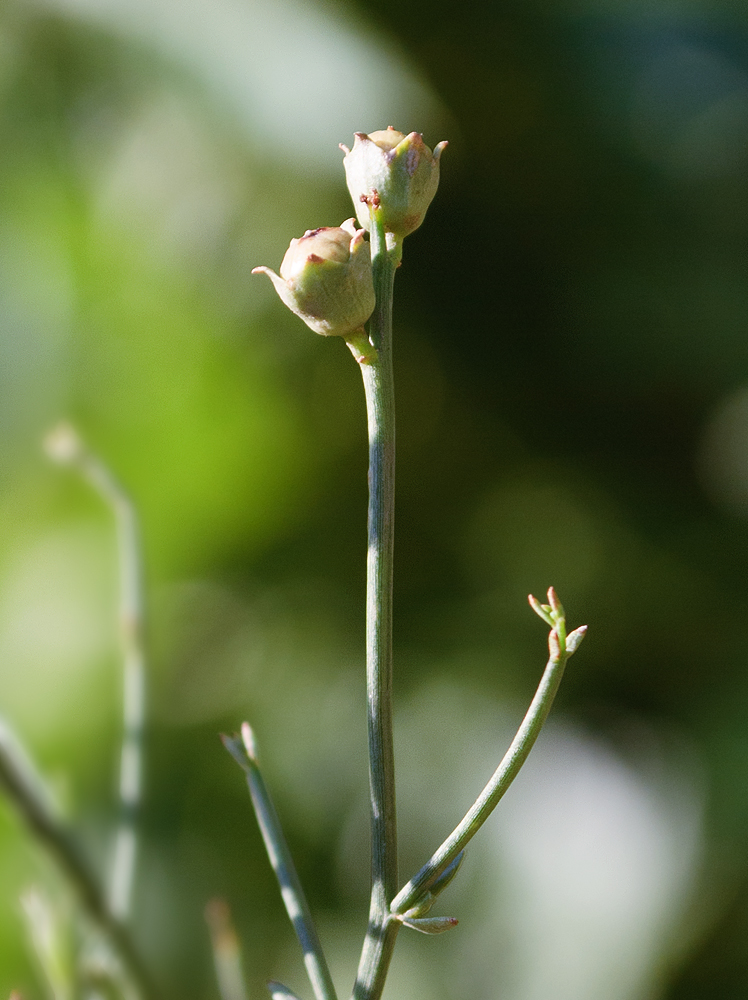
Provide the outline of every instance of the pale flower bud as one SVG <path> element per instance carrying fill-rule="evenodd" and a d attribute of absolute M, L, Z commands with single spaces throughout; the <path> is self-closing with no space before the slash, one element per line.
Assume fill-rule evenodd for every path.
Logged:
<path fill-rule="evenodd" d="M 384 229 L 401 239 L 419 227 L 436 192 L 439 180 L 439 159 L 447 143 L 441 141 L 433 151 L 423 142 L 422 134 L 413 132 L 406 136 L 390 126 L 387 130 L 377 131 L 370 134 L 356 133 L 353 150 L 341 145 L 346 154 L 344 160 L 348 188 L 352 197 L 359 223 L 365 230 L 370 228 L 369 204 L 373 197 L 380 210 Z"/>
<path fill-rule="evenodd" d="M 364 238 L 364 232 L 355 228 L 355 220 L 351 218 L 338 227 L 326 227 L 306 232 L 300 239 L 293 239 L 282 261 L 279 275 L 266 267 L 256 267 L 251 273 L 267 273 L 283 302 L 315 332 L 321 335 L 347 337 L 361 328 L 371 315 L 375 306 L 370 247 Z"/>

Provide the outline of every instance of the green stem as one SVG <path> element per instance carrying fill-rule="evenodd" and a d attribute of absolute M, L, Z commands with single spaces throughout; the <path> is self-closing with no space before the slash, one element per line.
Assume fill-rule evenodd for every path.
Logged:
<path fill-rule="evenodd" d="M 377 354 L 360 364 L 366 395 L 369 441 L 369 490 L 366 623 L 367 701 L 371 819 L 371 866 L 372 884 L 368 932 L 363 946 L 354 993 L 355 1000 L 377 1000 L 381 995 L 399 924 L 391 918 L 389 904 L 397 890 L 398 880 L 394 758 L 392 727 L 392 613 L 395 461 L 395 413 L 392 356 L 392 305 L 394 278 L 402 247 L 385 234 L 376 206 L 371 208 L 371 247 L 376 306 L 370 321 L 370 338 Z"/>
<path fill-rule="evenodd" d="M 109 902 L 111 911 L 124 921 L 130 917 L 137 853 L 137 822 L 141 803 L 142 771 L 142 743 L 145 718 L 145 666 L 143 626 L 142 574 L 138 524 L 134 507 L 127 494 L 105 466 L 87 450 L 81 455 L 80 468 L 113 511 L 117 528 L 120 575 L 119 617 L 123 658 L 123 730 L 119 782 L 120 813 L 110 873 Z"/>
<path fill-rule="evenodd" d="M 209 927 L 216 975 L 221 1000 L 249 1000 L 243 975 L 241 949 L 228 905 L 223 899 L 215 898 L 206 905 L 205 917 Z"/>
<path fill-rule="evenodd" d="M 116 525 L 118 546 L 120 639 L 123 661 L 123 728 L 119 782 L 119 819 L 115 837 L 108 887 L 109 909 L 118 919 L 127 920 L 130 916 L 138 847 L 137 826 L 142 794 L 142 745 L 145 720 L 145 665 L 143 615 L 143 592 L 140 539 L 136 512 L 131 500 L 121 485 L 102 461 L 88 449 L 72 426 L 63 422 L 46 438 L 46 448 L 50 457 L 63 464 L 74 466 L 99 494 L 112 510 Z"/>
<path fill-rule="evenodd" d="M 30 829 L 71 885 L 88 917 L 101 934 L 119 960 L 126 975 L 143 999 L 153 996 L 152 986 L 126 928 L 111 912 L 95 876 L 89 867 L 72 833 L 55 815 L 45 793 L 43 784 L 18 742 L 6 726 L 0 722 L 0 785 Z"/>
<path fill-rule="evenodd" d="M 303 951 L 306 970 L 317 1000 L 336 1000 L 336 993 L 311 913 L 275 808 L 258 765 L 253 734 L 248 724 L 243 723 L 241 737 L 221 736 L 224 745 L 244 771 L 254 809 L 269 859 L 279 884 L 283 901 Z"/>
<path fill-rule="evenodd" d="M 414 878 L 409 881 L 393 900 L 391 910 L 393 914 L 403 914 L 417 902 L 481 827 L 511 784 L 530 752 L 548 715 L 562 678 L 566 663 L 570 654 L 562 647 L 560 654 L 549 659 L 538 688 L 526 715 L 507 753 L 475 802 L 455 829 L 446 839 Z"/>

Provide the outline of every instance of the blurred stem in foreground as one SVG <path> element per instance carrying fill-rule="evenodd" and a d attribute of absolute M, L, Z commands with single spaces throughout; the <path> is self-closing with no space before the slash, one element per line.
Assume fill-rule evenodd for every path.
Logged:
<path fill-rule="evenodd" d="M 143 1000 L 148 1000 L 154 996 L 150 981 L 128 931 L 122 922 L 112 914 L 98 882 L 71 831 L 56 814 L 42 781 L 24 750 L 7 726 L 0 722 L 0 786 L 73 890 L 85 914 L 105 941 L 122 966 L 122 972 Z"/>
<path fill-rule="evenodd" d="M 69 919 L 63 919 L 59 911 L 39 888 L 31 887 L 22 894 L 21 903 L 29 936 L 41 969 L 54 1000 L 75 1000 L 75 978 L 73 950 L 71 942 L 71 924 Z"/>
<path fill-rule="evenodd" d="M 123 659 L 123 730 L 119 782 L 120 816 L 115 838 L 108 885 L 109 908 L 116 917 L 125 921 L 130 917 L 137 856 L 137 824 L 141 801 L 142 771 L 142 746 L 145 715 L 145 666 L 143 628 L 142 572 L 138 524 L 134 507 L 128 495 L 109 470 L 83 443 L 75 430 L 68 423 L 62 423 L 49 434 L 45 442 L 46 451 L 53 460 L 77 468 L 110 507 L 114 515 L 118 542 L 120 635 Z"/>
<path fill-rule="evenodd" d="M 208 903 L 205 910 L 205 916 L 210 932 L 215 969 L 221 1000 L 248 1000 L 242 967 L 242 960 L 240 944 L 232 921 L 229 907 L 225 900 L 216 897 Z"/>

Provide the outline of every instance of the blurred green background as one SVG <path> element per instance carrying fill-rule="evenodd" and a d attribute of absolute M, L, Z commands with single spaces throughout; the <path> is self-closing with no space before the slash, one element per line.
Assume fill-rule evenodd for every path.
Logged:
<path fill-rule="evenodd" d="M 366 472 L 365 414 L 359 374 L 343 344 L 314 337 L 249 270 L 279 263 L 291 237 L 351 215 L 337 143 L 387 125 L 449 142 L 440 191 L 421 230 L 408 239 L 395 293 L 398 460 L 396 595 L 397 742 L 403 876 L 419 866 L 484 784 L 529 700 L 544 660 L 545 631 L 524 602 L 554 583 L 574 625 L 591 624 L 537 753 L 473 848 L 440 910 L 460 917 L 460 928 L 440 940 L 401 934 L 388 995 L 437 1000 L 682 1000 L 748 996 L 748 16 L 743 5 L 721 0 L 527 0 L 523 3 L 349 0 L 3 0 L 0 28 L 0 710 L 24 739 L 102 868 L 114 813 L 119 709 L 114 537 L 109 512 L 74 475 L 48 465 L 39 442 L 60 416 L 70 418 L 131 491 L 142 518 L 148 581 L 150 708 L 143 854 L 136 895 L 136 933 L 167 998 L 216 998 L 203 906 L 223 894 L 236 914 L 252 998 L 272 975 L 307 996 L 302 964 L 255 827 L 242 778 L 216 737 L 249 718 L 341 990 L 347 995 L 366 923 L 368 867 L 363 645 Z M 54 884 L 54 877 L 9 810 L 0 806 L 0 995 L 44 996 L 20 919 L 19 893 L 31 883 Z"/>

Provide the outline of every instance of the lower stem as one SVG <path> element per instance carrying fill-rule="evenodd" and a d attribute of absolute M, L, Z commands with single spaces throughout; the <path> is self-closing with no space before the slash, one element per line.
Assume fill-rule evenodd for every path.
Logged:
<path fill-rule="evenodd" d="M 402 925 L 400 921 L 388 914 L 383 920 L 370 920 L 369 927 L 362 952 L 356 982 L 354 987 L 352 1000 L 370 1000 L 381 997 L 384 987 L 394 949 L 397 933 Z"/>
<path fill-rule="evenodd" d="M 376 306 L 370 322 L 370 337 L 377 356 L 361 361 L 367 406 L 369 438 L 369 486 L 366 639 L 372 885 L 368 933 L 364 943 L 354 993 L 355 1000 L 377 1000 L 381 995 L 399 923 L 390 916 L 389 905 L 398 888 L 394 758 L 392 727 L 392 611 L 394 516 L 395 434 L 394 387 L 392 361 L 392 299 L 395 270 L 400 258 L 400 245 L 389 245 L 374 208 L 372 212 L 371 246 Z"/>

